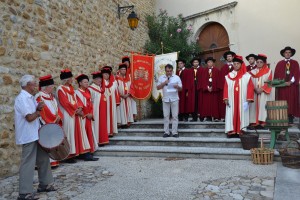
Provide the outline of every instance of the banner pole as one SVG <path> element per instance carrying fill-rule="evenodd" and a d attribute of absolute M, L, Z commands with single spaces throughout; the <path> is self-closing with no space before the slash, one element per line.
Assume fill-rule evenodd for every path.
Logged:
<path fill-rule="evenodd" d="M 138 120 L 141 121 L 142 119 L 142 111 L 141 100 L 138 100 Z"/>

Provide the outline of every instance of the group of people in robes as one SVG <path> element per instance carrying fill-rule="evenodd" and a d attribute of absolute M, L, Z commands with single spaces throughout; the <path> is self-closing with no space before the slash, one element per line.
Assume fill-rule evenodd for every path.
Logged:
<path fill-rule="evenodd" d="M 205 67 L 200 66 L 201 59 L 197 58 L 193 58 L 190 63 L 192 67 L 187 69 L 185 59 L 177 59 L 177 74 L 180 78 L 182 82 L 182 89 L 179 93 L 179 121 L 188 121 L 190 114 L 192 118 L 191 121 L 208 121 L 225 121 L 225 131 L 228 137 L 239 137 L 243 132 L 243 128 L 254 129 L 264 129 L 266 124 L 267 114 L 265 106 L 267 101 L 272 101 L 272 86 L 267 83 L 273 80 L 273 75 L 272 71 L 268 65 L 266 54 L 249 54 L 246 58 L 249 63 L 247 67 L 242 57 L 231 51 L 226 51 L 223 56 L 226 62 L 223 66 L 219 68 L 215 66 L 215 60 L 212 56 L 205 59 Z M 299 66 L 298 62 L 290 58 L 295 54 L 296 50 L 290 47 L 286 47 L 279 52 L 284 59 L 278 62 L 275 68 L 274 79 L 284 80 L 284 85 L 280 87 L 276 88 L 275 100 L 287 100 L 288 108 L 289 123 L 292 124 L 295 117 L 300 117 L 299 106 Z"/>
<path fill-rule="evenodd" d="M 91 84 L 89 76 L 85 74 L 81 74 L 75 77 L 77 85 L 77 89 L 74 88 L 73 79 L 73 75 L 70 69 L 63 69 L 60 74 L 61 83 L 54 94 L 54 81 L 51 75 L 44 76 L 39 78 L 39 91 L 35 96 L 37 101 L 46 103 L 41 112 L 40 119 L 41 124 L 55 123 L 61 126 L 70 145 L 70 153 L 65 162 L 75 163 L 77 158 L 81 158 L 87 161 L 95 161 L 99 159 L 93 156 L 98 146 L 102 146 L 109 143 L 109 138 L 118 133 L 118 128 L 126 128 L 135 121 L 136 113 L 136 103 L 132 96 L 134 91 L 131 85 L 130 68 L 130 61 L 129 57 L 125 56 L 119 65 L 119 69 L 116 76 L 113 75 L 111 66 L 103 66 L 100 71 L 93 72 L 91 75 Z M 51 159 L 51 166 L 58 166 L 59 162 Z"/>

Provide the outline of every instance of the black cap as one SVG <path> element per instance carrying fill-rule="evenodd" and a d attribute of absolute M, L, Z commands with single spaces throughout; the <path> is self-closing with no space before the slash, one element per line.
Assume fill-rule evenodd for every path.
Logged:
<path fill-rule="evenodd" d="M 231 51 L 228 51 L 224 53 L 223 56 L 226 61 L 227 59 L 227 55 L 232 55 L 233 57 L 237 54 Z"/>
<path fill-rule="evenodd" d="M 62 80 L 73 77 L 73 76 L 72 72 L 68 69 L 64 69 L 66 70 L 62 70 L 60 75 L 60 79 Z"/>
<path fill-rule="evenodd" d="M 250 57 L 252 57 L 256 60 L 257 59 L 257 55 L 256 55 L 252 53 L 250 54 L 247 56 L 246 55 L 246 60 L 249 60 Z"/>
<path fill-rule="evenodd" d="M 78 83 L 85 79 L 87 79 L 89 82 L 89 80 L 88 76 L 84 74 L 81 74 L 77 76 L 76 79 Z"/>

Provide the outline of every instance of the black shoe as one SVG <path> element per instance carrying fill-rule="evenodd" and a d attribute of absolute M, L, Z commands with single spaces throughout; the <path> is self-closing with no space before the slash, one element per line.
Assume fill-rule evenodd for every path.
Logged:
<path fill-rule="evenodd" d="M 211 117 L 207 117 L 206 120 L 207 121 L 212 121 L 212 118 Z"/>
<path fill-rule="evenodd" d="M 193 119 L 191 120 L 189 121 L 191 122 L 197 122 L 197 119 Z"/>
<path fill-rule="evenodd" d="M 89 157 L 85 158 L 84 161 L 98 161 L 100 159 L 92 156 Z"/>
<path fill-rule="evenodd" d="M 53 185 L 48 185 L 42 186 L 44 185 L 39 185 L 37 191 L 37 192 L 41 193 L 39 192 L 49 192 L 56 191 L 56 190 Z"/>
<path fill-rule="evenodd" d="M 205 119 L 201 117 L 200 119 L 199 117 L 200 122 L 203 122 L 204 120 Z"/>
<path fill-rule="evenodd" d="M 178 138 L 179 136 L 179 134 L 174 134 L 172 135 L 174 138 Z"/>
<path fill-rule="evenodd" d="M 70 159 L 66 159 L 65 162 L 68 163 L 72 163 L 70 164 L 74 163 L 78 163 L 77 162 L 75 158 L 68 158 Z"/>
<path fill-rule="evenodd" d="M 184 121 L 187 122 L 188 122 L 188 118 L 185 118 Z"/>
<path fill-rule="evenodd" d="M 163 138 L 170 137 L 170 134 L 168 134 L 164 133 Z"/>

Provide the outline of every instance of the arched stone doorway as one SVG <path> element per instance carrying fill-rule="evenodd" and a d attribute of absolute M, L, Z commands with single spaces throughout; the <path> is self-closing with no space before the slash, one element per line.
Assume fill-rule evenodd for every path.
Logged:
<path fill-rule="evenodd" d="M 216 22 L 212 22 L 212 23 L 207 24 L 199 34 L 198 38 L 198 43 L 200 46 L 202 50 L 199 54 L 199 58 L 200 57 L 203 65 L 205 58 L 209 57 L 210 56 L 214 57 L 216 60 L 216 64 L 215 62 L 216 67 L 220 68 L 224 63 L 223 54 L 230 49 L 229 46 L 229 37 L 227 32 L 225 28 L 220 24 Z"/>

